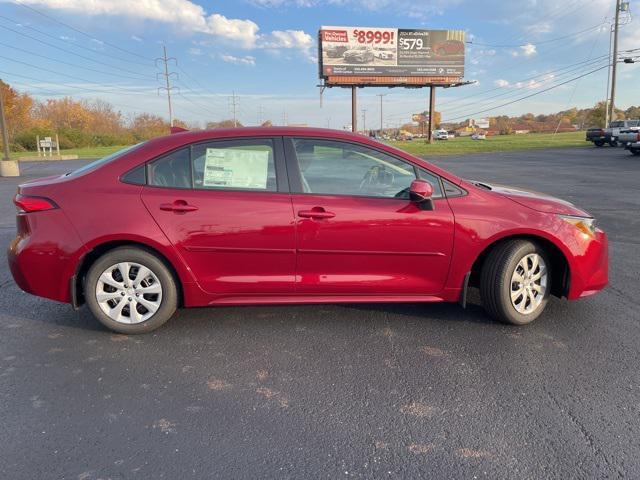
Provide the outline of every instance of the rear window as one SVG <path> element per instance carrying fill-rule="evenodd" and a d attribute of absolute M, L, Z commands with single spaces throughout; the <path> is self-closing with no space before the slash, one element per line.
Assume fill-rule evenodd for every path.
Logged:
<path fill-rule="evenodd" d="M 610 128 L 616 128 L 623 127 L 624 125 L 624 121 L 612 121 L 614 122 L 610 122 Z"/>
<path fill-rule="evenodd" d="M 68 174 L 70 176 L 77 176 L 107 164 L 123 156 L 128 153 L 137 149 L 147 142 L 143 142 L 141 143 L 126 147 L 100 159 L 96 160 L 73 171 Z"/>

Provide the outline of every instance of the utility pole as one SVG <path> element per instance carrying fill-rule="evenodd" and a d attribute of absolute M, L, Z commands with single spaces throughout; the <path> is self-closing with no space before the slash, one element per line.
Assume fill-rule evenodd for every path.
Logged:
<path fill-rule="evenodd" d="M 257 125 L 259 126 L 263 123 L 264 113 L 264 107 L 261 105 L 259 105 L 257 111 L 258 111 L 257 116 Z"/>
<path fill-rule="evenodd" d="M 282 124 L 283 126 L 287 126 L 288 121 L 287 120 L 287 114 L 286 110 L 283 110 L 282 115 Z"/>
<path fill-rule="evenodd" d="M 380 97 L 380 134 L 382 134 L 383 126 L 383 97 L 387 95 L 388 94 L 378 94 L 376 95 Z"/>
<path fill-rule="evenodd" d="M 234 91 L 233 91 L 231 96 L 228 98 L 229 102 L 229 108 L 233 116 L 234 128 L 237 127 L 237 114 L 238 98 L 235 93 Z"/>
<path fill-rule="evenodd" d="M 163 46 L 163 57 L 157 58 L 155 60 L 157 67 L 158 62 L 162 62 L 165 70 L 161 73 L 157 73 L 157 76 L 160 75 L 164 77 L 165 81 L 165 87 L 158 87 L 158 95 L 160 92 L 160 90 L 166 90 L 167 95 L 169 116 L 170 127 L 174 127 L 173 120 L 173 116 L 171 96 L 171 92 L 177 89 L 177 87 L 172 87 L 170 83 L 170 79 L 171 75 L 178 75 L 174 72 L 169 72 L 168 67 L 168 62 L 173 61 L 177 66 L 177 60 L 173 57 L 167 57 L 167 53 L 166 46 Z"/>
<path fill-rule="evenodd" d="M 328 117 L 326 120 L 326 128 L 329 129 L 331 128 L 331 117 Z"/>
<path fill-rule="evenodd" d="M 363 123 L 363 132 L 367 133 L 366 132 L 366 113 L 367 109 L 362 109 Z"/>
<path fill-rule="evenodd" d="M 10 159 L 9 144 L 9 139 L 6 121 L 3 89 L 1 87 L 3 83 L 0 79 L 0 128 L 2 136 L 3 148 L 3 156 L 0 162 L 0 176 L 9 177 L 19 176 L 19 166 L 18 161 L 13 161 Z"/>
<path fill-rule="evenodd" d="M 619 22 L 620 13 L 622 6 L 622 0 L 616 0 L 616 6 L 613 36 L 613 56 L 611 64 L 611 91 L 609 105 L 608 104 L 609 114 L 608 116 L 609 120 L 614 120 L 615 111 L 616 78 L 618 58 L 618 44 Z"/>

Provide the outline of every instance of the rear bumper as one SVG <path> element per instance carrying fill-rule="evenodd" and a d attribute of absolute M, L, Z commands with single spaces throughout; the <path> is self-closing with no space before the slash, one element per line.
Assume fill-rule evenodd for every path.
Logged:
<path fill-rule="evenodd" d="M 8 247 L 7 256 L 10 270 L 15 281 L 20 288 L 28 293 L 58 301 L 68 303 L 72 301 L 72 294 L 70 288 L 70 282 L 75 273 L 76 266 L 84 252 L 82 244 L 68 220 L 60 210 L 25 214 L 18 214 L 17 218 L 18 228 L 18 233 Z"/>
<path fill-rule="evenodd" d="M 604 232 L 597 230 L 595 235 L 586 245 L 580 256 L 576 256 L 570 266 L 570 286 L 567 298 L 571 300 L 592 295 L 603 289 L 608 283 L 608 271 L 609 267 L 608 254 L 608 239 Z"/>

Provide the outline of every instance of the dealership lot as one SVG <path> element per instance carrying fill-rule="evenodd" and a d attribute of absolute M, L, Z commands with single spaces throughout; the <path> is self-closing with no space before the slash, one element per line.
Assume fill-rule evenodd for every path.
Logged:
<path fill-rule="evenodd" d="M 129 337 L 106 332 L 86 309 L 79 310 L 24 294 L 14 285 L 5 262 L 0 267 L 0 409 L 3 413 L 1 478 L 244 478 L 267 477 L 511 478 L 640 477 L 640 304 L 638 300 L 640 229 L 640 160 L 621 149 L 579 148 L 437 158 L 433 162 L 464 177 L 532 188 L 570 200 L 592 212 L 610 236 L 611 285 L 600 295 L 574 303 L 553 299 L 543 318 L 522 329 L 492 322 L 484 315 L 474 291 L 466 311 L 455 305 L 377 305 L 254 307 L 183 310 L 161 330 L 145 336 Z M 14 208 L 10 201 L 18 180 L 0 178 L 0 242 L 6 246 L 14 234 Z M 23 179 L 68 171 L 84 162 L 22 163 Z M 95 221 L 109 221 L 107 205 Z"/>

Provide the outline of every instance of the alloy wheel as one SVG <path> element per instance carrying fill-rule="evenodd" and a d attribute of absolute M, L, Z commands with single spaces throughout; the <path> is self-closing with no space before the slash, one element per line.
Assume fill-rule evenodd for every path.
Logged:
<path fill-rule="evenodd" d="M 536 253 L 531 253 L 523 257 L 518 263 L 512 274 L 510 286 L 510 297 L 512 305 L 520 314 L 530 314 L 536 311 L 540 306 L 545 296 L 548 283 L 548 271 L 546 265 L 542 256 Z"/>

